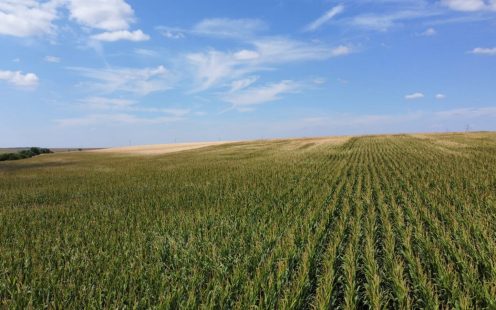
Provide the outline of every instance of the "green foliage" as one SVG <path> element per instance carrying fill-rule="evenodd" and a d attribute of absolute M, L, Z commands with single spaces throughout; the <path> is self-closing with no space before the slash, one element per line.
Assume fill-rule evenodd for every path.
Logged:
<path fill-rule="evenodd" d="M 51 149 L 35 147 L 32 147 L 26 150 L 22 150 L 16 153 L 6 153 L 0 154 L 0 161 L 15 160 L 30 158 L 38 155 L 52 153 Z"/>
<path fill-rule="evenodd" d="M 78 152 L 36 157 L 32 160 L 0 163 L 0 307 L 11 308 L 288 308 L 307 309 L 352 308 L 434 309 L 441 308 L 480 309 L 496 308 L 496 133 L 412 136 L 374 136 L 353 138 L 337 143 L 301 140 L 237 143 L 159 156 L 131 156 Z"/>

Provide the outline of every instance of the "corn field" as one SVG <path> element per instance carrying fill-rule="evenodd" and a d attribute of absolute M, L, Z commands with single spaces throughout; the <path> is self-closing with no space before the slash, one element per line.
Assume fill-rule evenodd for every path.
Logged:
<path fill-rule="evenodd" d="M 496 309 L 496 133 L 470 133 L 466 134 L 371 136 L 331 139 L 312 139 L 240 142 L 158 156 L 135 156 L 86 152 L 51 154 L 25 160 L 0 163 L 0 308 L 94 308 L 337 309 L 435 309 L 439 308 L 478 309 Z"/>

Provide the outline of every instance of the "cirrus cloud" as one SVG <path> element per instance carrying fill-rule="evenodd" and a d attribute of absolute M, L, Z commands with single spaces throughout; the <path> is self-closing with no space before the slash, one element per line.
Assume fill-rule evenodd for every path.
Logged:
<path fill-rule="evenodd" d="M 248 42 L 253 48 L 226 52 L 210 49 L 204 52 L 186 54 L 186 61 L 191 67 L 198 85 L 193 91 L 203 91 L 216 86 L 223 85 L 227 82 L 241 78 L 246 75 L 261 71 L 273 70 L 274 66 L 298 62 L 324 60 L 335 57 L 348 55 L 354 51 L 351 47 L 342 45 L 335 47 L 330 46 L 320 43 L 312 43 L 279 37 L 271 37 L 267 38 L 262 38 Z"/>
<path fill-rule="evenodd" d="M 68 69 L 78 72 L 81 75 L 91 80 L 90 82 L 84 83 L 94 91 L 101 93 L 107 93 L 123 92 L 143 96 L 147 95 L 151 93 L 164 91 L 170 89 L 171 85 L 171 73 L 163 66 L 161 65 L 155 68 L 109 68 L 99 69 L 79 67 L 72 67 Z"/>
<path fill-rule="evenodd" d="M 488 0 L 442 0 L 442 3 L 446 6 L 452 9 L 457 11 L 474 12 L 478 11 L 491 10 L 496 11 L 496 1 L 492 0 L 486 1 Z"/>
<path fill-rule="evenodd" d="M 474 48 L 470 53 L 478 55 L 492 56 L 496 56 L 496 47 L 492 48 L 487 48 L 477 47 L 479 48 Z"/>
<path fill-rule="evenodd" d="M 322 16 L 306 26 L 304 30 L 308 32 L 317 30 L 317 29 L 321 27 L 325 24 L 327 23 L 336 16 L 344 11 L 344 6 L 342 5 L 338 5 L 334 7 L 333 7 Z"/>
<path fill-rule="evenodd" d="M 193 33 L 208 36 L 232 38 L 245 38 L 251 36 L 260 31 L 264 30 L 267 26 L 263 21 L 256 19 L 240 19 L 218 18 L 214 18 L 210 19 L 204 19 L 194 26 L 192 30 Z"/>
<path fill-rule="evenodd" d="M 274 101 L 281 99 L 281 95 L 289 93 L 295 93 L 301 90 L 301 85 L 295 81 L 289 80 L 285 80 L 277 83 L 273 83 L 262 86 L 249 88 L 225 95 L 223 98 L 224 101 L 231 103 L 233 107 L 242 110 L 248 107 Z"/>
<path fill-rule="evenodd" d="M 58 63 L 62 60 L 58 57 L 49 55 L 47 56 L 45 56 L 44 59 L 45 62 L 54 63 Z"/>
<path fill-rule="evenodd" d="M 146 41 L 150 39 L 150 36 L 147 35 L 140 30 L 133 31 L 123 30 L 118 31 L 104 32 L 99 34 L 93 35 L 91 38 L 98 41 L 110 42 L 114 42 L 122 40 L 132 41 L 135 42 Z"/>

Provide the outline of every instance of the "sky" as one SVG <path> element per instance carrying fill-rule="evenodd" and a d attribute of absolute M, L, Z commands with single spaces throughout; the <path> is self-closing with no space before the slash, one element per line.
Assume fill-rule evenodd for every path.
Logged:
<path fill-rule="evenodd" d="M 162 143 L 367 134 L 483 130 L 496 130 L 496 0 L 355 0 L 341 1 L 319 0 L 181 0 L 0 0 L 0 147 L 36 146 L 51 147 L 104 147 Z"/>

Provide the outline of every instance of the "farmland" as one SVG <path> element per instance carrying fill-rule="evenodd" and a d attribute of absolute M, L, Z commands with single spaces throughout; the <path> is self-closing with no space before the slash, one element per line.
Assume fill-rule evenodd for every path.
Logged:
<path fill-rule="evenodd" d="M 0 163 L 0 306 L 16 308 L 119 308 L 132 307 L 199 308 L 291 308 L 295 309 L 362 308 L 496 308 L 496 133 L 470 133 L 463 134 L 406 135 L 238 142 L 160 155 L 133 155 L 93 152 L 57 153 L 20 161 Z"/>

